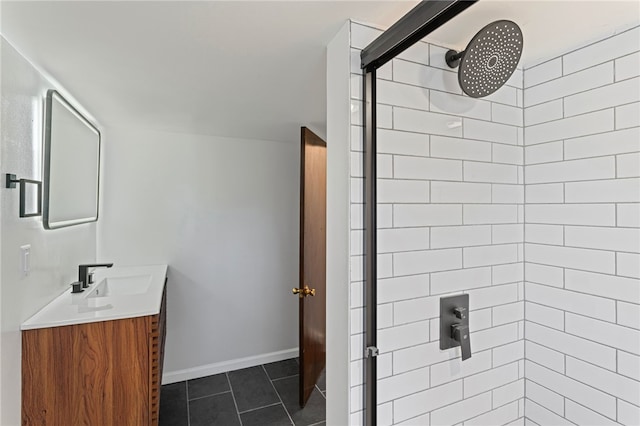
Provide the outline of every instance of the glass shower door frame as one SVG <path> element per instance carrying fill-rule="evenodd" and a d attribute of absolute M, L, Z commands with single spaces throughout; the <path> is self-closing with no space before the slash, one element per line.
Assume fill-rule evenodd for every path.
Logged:
<path fill-rule="evenodd" d="M 376 315 L 377 297 L 376 293 L 377 273 L 377 212 L 376 184 L 377 174 L 376 154 L 377 150 L 376 135 L 376 105 L 377 101 L 376 80 L 376 70 L 386 63 L 473 4 L 478 0 L 467 1 L 457 0 L 424 0 L 415 7 L 365 48 L 361 53 L 361 67 L 363 71 L 364 157 L 364 258 L 364 311 L 365 345 L 364 380 L 365 385 L 364 400 L 364 425 L 369 426 L 377 425 L 377 322 Z"/>

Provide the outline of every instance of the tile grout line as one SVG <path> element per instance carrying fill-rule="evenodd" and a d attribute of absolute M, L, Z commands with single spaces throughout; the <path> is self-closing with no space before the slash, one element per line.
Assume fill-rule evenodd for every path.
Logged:
<path fill-rule="evenodd" d="M 557 81 L 563 78 L 568 77 L 574 76 L 579 73 L 585 71 L 594 69 L 610 62 L 611 62 L 615 65 L 615 61 L 622 58 L 633 55 L 639 51 L 635 51 L 633 52 L 627 53 L 620 56 L 616 56 L 598 63 L 590 65 L 584 68 L 564 74 L 564 62 L 562 59 L 564 54 L 545 62 L 550 62 L 557 59 L 560 59 L 561 71 L 560 75 L 542 80 L 532 85 L 523 88 L 523 90 L 534 88 L 545 84 L 550 82 Z M 616 83 L 615 78 L 615 72 L 612 76 L 612 83 L 606 83 L 611 84 Z M 594 86 L 593 89 L 597 88 L 602 86 Z M 629 77 L 624 80 L 630 79 L 635 77 Z M 534 67 L 528 69 L 530 70 L 536 68 Z M 618 81 L 624 81 L 623 79 Z"/>
<path fill-rule="evenodd" d="M 570 357 L 577 360 L 595 367 L 597 367 L 610 373 L 620 375 L 618 376 L 632 378 L 628 376 L 611 369 L 579 357 L 575 355 L 568 354 L 539 341 L 533 340 L 526 340 L 529 342 L 554 352 L 563 356 L 563 361 L 565 365 L 563 365 L 563 371 L 566 371 L 566 358 Z M 528 360 L 563 375 L 567 377 L 565 373 L 559 373 L 559 371 L 538 362 L 532 360 Z M 535 325 L 560 332 L 564 332 L 561 330 L 549 327 L 539 323 L 531 321 Z M 628 355 L 635 355 L 634 353 L 621 349 L 616 349 L 616 357 L 618 353 L 624 353 Z M 603 346 L 607 345 L 575 335 L 568 333 L 566 333 L 573 337 L 578 337 L 593 343 L 598 343 Z"/>
<path fill-rule="evenodd" d="M 621 324 L 600 318 L 591 316 L 586 314 L 568 310 L 563 309 L 542 303 L 538 301 L 527 301 L 527 303 L 540 306 L 551 309 L 556 310 L 563 313 L 564 315 L 568 314 L 581 317 L 615 326 L 625 330 L 638 330 L 630 326 Z M 563 328 L 563 330 L 540 323 L 533 320 L 529 319 L 530 322 L 547 327 L 547 328 L 564 332 L 568 334 L 574 335 L 579 337 L 581 336 L 566 332 Z M 608 346 L 605 344 L 588 338 L 582 337 L 580 338 L 593 341 L 602 345 Z M 606 298 L 604 299 L 615 302 L 618 300 Z M 560 290 L 564 290 L 562 288 L 554 287 Z M 621 350 L 623 349 L 616 348 L 615 349 Z"/>
<path fill-rule="evenodd" d="M 525 72 L 523 69 L 522 78 L 523 93 L 522 98 L 523 137 L 522 144 L 523 148 L 522 153 L 522 180 L 523 194 L 522 207 L 523 247 L 522 251 L 523 255 L 522 264 L 522 290 L 523 312 L 523 334 L 522 338 L 523 342 L 523 357 L 524 363 L 523 367 L 524 383 L 522 403 L 523 407 L 523 414 L 526 418 L 526 406 L 524 403 L 527 397 L 526 377 L 527 365 L 527 347 L 526 340 L 527 307 L 526 288 L 525 283 L 527 282 L 526 275 L 526 268 L 527 258 L 526 254 L 527 230 L 526 208 L 527 202 L 527 181 L 526 177 L 527 173 L 527 141 L 525 129 L 527 128 L 526 120 L 526 111 L 525 107 L 527 90 L 525 88 Z M 562 141 L 563 151 L 563 159 L 564 157 L 564 140 Z M 518 411 L 520 411 L 520 399 L 518 402 Z M 563 109 L 563 102 L 561 106 Z"/>
<path fill-rule="evenodd" d="M 188 380 L 185 380 L 185 388 L 187 407 L 187 425 L 190 426 L 190 404 L 188 388 Z"/>
<path fill-rule="evenodd" d="M 318 386 L 316 382 L 316 385 L 314 386 L 319 392 L 323 397 L 326 401 L 326 397 L 323 392 Z"/>
<path fill-rule="evenodd" d="M 229 372 L 224 373 L 230 388 L 232 397 L 236 411 L 240 426 L 242 426 L 242 422 L 237 403 L 231 382 L 230 383 Z"/>
<path fill-rule="evenodd" d="M 270 378 L 268 374 L 264 365 L 260 365 L 267 376 L 272 387 L 277 396 L 285 411 L 292 425 L 295 426 L 295 424 L 289 412 L 289 411 L 283 401 L 273 382 Z M 326 417 L 326 412 L 325 415 Z"/>
<path fill-rule="evenodd" d="M 292 375 L 275 378 L 273 378 L 273 379 L 268 376 L 270 381 L 274 382 L 277 381 L 294 377 L 299 376 L 299 374 L 294 374 Z"/>
<path fill-rule="evenodd" d="M 226 390 L 228 391 L 224 391 L 206 395 L 192 398 L 187 400 L 190 401 L 188 402 L 195 401 L 205 398 L 214 396 L 218 396 L 226 393 L 230 393 L 232 391 L 230 390 Z"/>
<path fill-rule="evenodd" d="M 282 405 L 282 403 L 280 402 L 274 402 L 276 403 L 269 404 L 262 406 L 249 409 L 245 410 L 241 412 L 238 412 L 240 415 L 256 411 L 266 408 L 273 407 L 280 405 Z"/>

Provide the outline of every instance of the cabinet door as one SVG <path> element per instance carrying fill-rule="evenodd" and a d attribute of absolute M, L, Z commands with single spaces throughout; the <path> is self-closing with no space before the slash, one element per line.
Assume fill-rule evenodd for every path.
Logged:
<path fill-rule="evenodd" d="M 134 318 L 23 331 L 22 371 L 23 375 L 22 421 L 24 425 L 39 424 L 67 426 L 71 425 L 136 426 L 149 424 L 149 336 L 150 322 L 149 317 Z"/>

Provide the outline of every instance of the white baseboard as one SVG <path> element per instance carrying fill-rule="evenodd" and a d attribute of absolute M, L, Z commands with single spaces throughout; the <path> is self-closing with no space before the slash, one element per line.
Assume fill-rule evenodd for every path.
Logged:
<path fill-rule="evenodd" d="M 275 362 L 296 357 L 299 355 L 299 348 L 295 348 L 286 350 L 231 360 L 175 371 L 167 371 L 163 373 L 162 384 L 170 384 L 186 380 L 190 380 L 211 375 L 240 369 L 268 363 Z"/>

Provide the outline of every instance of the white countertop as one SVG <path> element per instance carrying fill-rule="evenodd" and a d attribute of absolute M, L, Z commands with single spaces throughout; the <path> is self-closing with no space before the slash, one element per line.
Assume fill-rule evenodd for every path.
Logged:
<path fill-rule="evenodd" d="M 94 275 L 94 283 L 82 293 L 72 294 L 71 287 L 44 307 L 21 325 L 21 330 L 25 330 L 113 320 L 159 314 L 167 269 L 167 265 L 150 265 L 148 266 L 132 266 L 105 268 L 96 269 Z M 145 281 L 143 292 L 135 294 L 123 294 L 94 297 L 96 290 L 102 281 L 111 278 L 122 280 L 131 279 L 139 281 Z"/>

